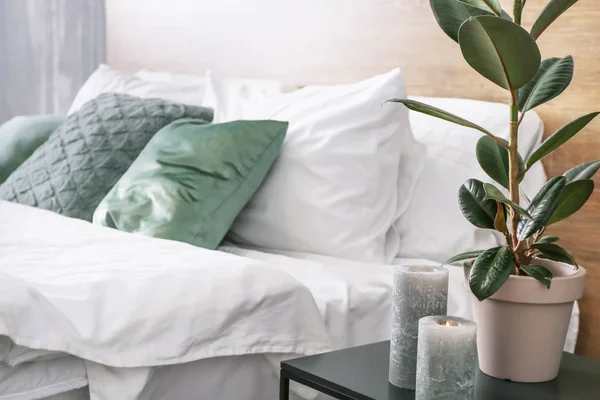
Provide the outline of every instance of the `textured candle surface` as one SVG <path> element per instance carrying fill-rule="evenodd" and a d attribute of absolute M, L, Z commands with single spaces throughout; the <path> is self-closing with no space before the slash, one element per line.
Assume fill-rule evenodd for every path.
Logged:
<path fill-rule="evenodd" d="M 442 267 L 422 266 L 397 266 L 394 271 L 394 281 L 392 305 L 392 331 L 391 335 L 389 381 L 394 385 L 406 389 L 415 389 L 416 375 L 418 327 L 419 321 L 422 317 L 434 315 L 445 315 L 447 311 L 448 270 Z"/>
<path fill-rule="evenodd" d="M 443 316 L 432 316 L 421 319 L 419 323 L 418 351 L 416 387 L 416 400 L 457 400 L 472 400 L 474 396 L 474 389 L 475 375 L 478 368 L 476 341 L 476 323 L 462 318 Z"/>

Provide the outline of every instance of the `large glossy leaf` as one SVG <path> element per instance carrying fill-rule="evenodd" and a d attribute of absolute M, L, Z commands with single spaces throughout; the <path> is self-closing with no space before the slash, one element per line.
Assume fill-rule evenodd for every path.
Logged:
<path fill-rule="evenodd" d="M 531 36 L 537 40 L 542 33 L 563 13 L 569 8 L 579 0 L 551 0 L 543 10 L 538 18 L 533 25 L 531 29 Z"/>
<path fill-rule="evenodd" d="M 591 179 L 594 175 L 600 168 L 600 161 L 590 161 L 575 167 L 563 174 L 567 179 L 567 183 L 569 183 L 580 180 L 584 180 Z"/>
<path fill-rule="evenodd" d="M 567 218 L 576 212 L 585 204 L 593 192 L 594 188 L 594 182 L 591 180 L 579 180 L 566 185 L 560 197 L 560 199 L 556 208 L 547 222 L 546 225 L 550 225 Z"/>
<path fill-rule="evenodd" d="M 542 283 L 549 289 L 551 286 L 552 277 L 552 273 L 546 268 L 542 266 L 538 265 L 528 265 L 519 267 L 526 273 L 530 276 L 534 278 Z"/>
<path fill-rule="evenodd" d="M 458 42 L 458 32 L 461 25 L 470 17 L 484 15 L 492 15 L 490 12 L 461 3 L 456 0 L 430 0 L 430 5 L 437 22 L 443 31 L 452 39 L 456 42 Z"/>
<path fill-rule="evenodd" d="M 509 155 L 508 150 L 490 137 L 488 136 L 483 136 L 478 140 L 476 147 L 476 157 L 481 167 L 488 176 L 493 179 L 505 188 L 509 188 Z M 523 172 L 525 168 L 523 160 L 519 154 L 518 159 L 519 173 Z"/>
<path fill-rule="evenodd" d="M 549 259 L 556 261 L 563 262 L 577 267 L 578 266 L 573 257 L 565 250 L 560 246 L 554 243 L 537 243 L 530 246 L 534 249 L 541 251 L 539 257 Z"/>
<path fill-rule="evenodd" d="M 536 149 L 527 162 L 527 166 L 528 168 L 541 159 L 555 150 L 579 132 L 597 116 L 600 112 L 594 112 L 583 116 L 573 121 L 561 128 L 545 140 L 538 149 Z"/>
<path fill-rule="evenodd" d="M 502 10 L 500 0 L 457 0 L 462 3 L 494 14 L 497 16 L 502 16 Z"/>
<path fill-rule="evenodd" d="M 463 56 L 468 63 L 478 72 L 489 80 L 506 89 L 519 89 L 529 82 L 536 74 L 540 66 L 541 56 L 537 45 L 528 32 L 518 25 L 506 19 L 489 16 L 481 16 L 468 19 L 459 29 L 459 42 Z"/>
<path fill-rule="evenodd" d="M 530 219 L 533 217 L 526 210 L 519 205 L 508 199 L 504 195 L 503 193 L 494 186 L 488 183 L 484 183 L 483 186 L 486 194 L 485 199 L 488 200 L 495 200 L 500 202 L 512 208 L 516 212 L 524 218 Z"/>
<path fill-rule="evenodd" d="M 398 99 L 394 98 L 387 101 L 390 102 L 401 103 L 409 109 L 413 111 L 423 113 L 437 118 L 463 126 L 478 130 L 483 133 L 493 138 L 494 135 L 482 127 L 460 117 L 440 109 L 418 101 L 405 99 Z"/>
<path fill-rule="evenodd" d="M 485 199 L 486 195 L 481 181 L 474 179 L 470 179 L 460 187 L 458 196 L 459 204 L 461 210 L 466 219 L 474 225 L 481 228 L 494 229 L 494 222 L 497 211 L 497 206 L 495 201 Z"/>
<path fill-rule="evenodd" d="M 459 254 L 452 257 L 445 261 L 444 264 L 450 264 L 455 262 L 460 261 L 466 260 L 478 257 L 480 254 L 484 252 L 484 250 L 475 250 L 477 251 L 472 251 Z"/>
<path fill-rule="evenodd" d="M 469 280 L 469 285 L 474 295 L 481 301 L 493 295 L 504 283 L 508 278 L 515 267 L 513 254 L 507 247 L 497 247 L 487 250 L 478 256 L 471 269 Z"/>
<path fill-rule="evenodd" d="M 542 62 L 538 71 L 534 78 L 527 84 L 518 91 L 519 106 L 519 110 L 525 112 L 553 99 L 562 93 L 569 85 L 573 77 L 574 63 L 572 56 L 567 56 L 563 58 L 555 58 L 547 59 Z"/>
<path fill-rule="evenodd" d="M 566 178 L 562 176 L 551 178 L 532 200 L 527 210 L 533 219 L 529 220 L 521 220 L 517 228 L 517 236 L 518 240 L 523 240 L 531 236 L 545 226 L 550 217 L 556 208 L 566 185 Z"/>

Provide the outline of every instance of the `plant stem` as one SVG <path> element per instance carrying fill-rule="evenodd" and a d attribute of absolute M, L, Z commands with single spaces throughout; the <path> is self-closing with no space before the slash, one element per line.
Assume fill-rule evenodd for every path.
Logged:
<path fill-rule="evenodd" d="M 508 150 L 509 154 L 509 188 L 510 200 L 519 205 L 518 162 L 518 130 L 519 126 L 518 121 L 519 117 L 517 91 L 511 89 L 510 120 L 510 129 L 509 146 Z M 517 237 L 517 227 L 520 219 L 518 213 L 511 209 L 510 215 L 511 221 L 511 245 L 518 263 L 520 264 L 522 258 L 520 253 L 519 244 Z M 518 275 L 518 266 L 515 271 Z"/>
<path fill-rule="evenodd" d="M 513 9 L 513 13 L 514 21 L 517 25 L 521 25 L 522 14 L 524 3 L 525 5 L 525 0 L 515 0 Z"/>
<path fill-rule="evenodd" d="M 525 113 L 523 113 L 519 119 L 519 106 L 517 92 L 515 89 L 511 90 L 510 119 L 510 131 L 509 146 L 508 150 L 509 154 L 509 192 L 511 201 L 519 205 L 519 193 L 518 178 L 519 174 L 518 167 L 518 130 Z M 513 251 L 518 265 L 521 265 L 522 259 L 522 253 L 520 248 L 520 244 L 517 238 L 517 229 L 519 221 L 519 216 L 512 208 L 510 213 L 511 223 L 511 235 Z M 513 15 L 514 21 L 517 25 L 521 25 L 523 7 L 526 0 L 514 0 Z M 515 269 L 515 274 L 519 276 L 519 268 L 516 264 Z"/>

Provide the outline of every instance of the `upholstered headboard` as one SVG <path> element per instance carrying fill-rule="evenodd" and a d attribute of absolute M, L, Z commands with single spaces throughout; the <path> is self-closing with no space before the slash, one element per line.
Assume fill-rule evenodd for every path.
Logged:
<path fill-rule="evenodd" d="M 442 33 L 435 22 L 427 0 L 218 0 L 106 0 L 108 29 L 108 63 L 115 67 L 132 71 L 140 68 L 203 73 L 208 67 L 233 76 L 280 79 L 291 85 L 347 82 L 365 78 L 401 66 L 404 70 L 410 94 L 446 97 L 466 97 L 507 102 L 506 93 L 475 73 L 463 60 L 457 46 Z M 544 57 L 574 55 L 576 75 L 570 87 L 560 98 L 537 110 L 546 124 L 546 136 L 574 118 L 600 108 L 600 31 L 597 27 L 600 11 L 596 0 L 582 0 L 557 21 L 538 41 Z M 560 235 L 564 244 L 588 270 L 586 294 L 581 304 L 582 314 L 578 351 L 600 358 L 600 175 L 597 175 L 595 194 L 583 209 L 566 221 L 553 226 L 552 231 Z M 564 147 L 546 159 L 545 165 L 549 176 L 558 175 L 577 164 L 593 159 L 600 159 L 600 120 L 597 120 Z M 530 25 L 547 1 L 527 2 L 523 19 L 525 25 Z M 508 11 L 512 1 L 502 0 Z"/>

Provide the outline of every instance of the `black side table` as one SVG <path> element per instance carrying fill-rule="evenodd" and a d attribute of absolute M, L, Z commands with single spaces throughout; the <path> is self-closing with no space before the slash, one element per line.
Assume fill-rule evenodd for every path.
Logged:
<path fill-rule="evenodd" d="M 380 342 L 373 344 L 290 360 L 281 363 L 280 400 L 289 400 L 289 380 L 297 382 L 338 399 L 346 400 L 415 400 L 414 392 L 398 388 L 388 383 L 389 351 L 389 342 Z M 559 377 L 555 380 L 546 383 L 534 384 L 515 383 L 492 378 L 480 372 L 476 379 L 475 400 L 600 400 L 600 362 L 575 355 L 564 353 Z"/>

